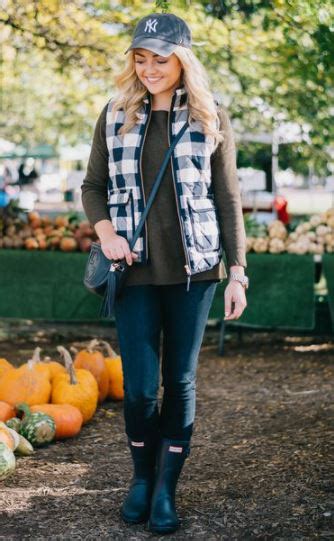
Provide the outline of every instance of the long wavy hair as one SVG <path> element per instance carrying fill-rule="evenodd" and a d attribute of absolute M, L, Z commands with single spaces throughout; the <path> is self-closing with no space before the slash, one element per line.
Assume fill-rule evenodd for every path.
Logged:
<path fill-rule="evenodd" d="M 220 125 L 214 96 L 209 88 L 209 82 L 207 73 L 203 65 L 195 55 L 192 50 L 178 45 L 174 51 L 182 66 L 181 77 L 181 82 L 188 94 L 189 123 L 192 121 L 199 121 L 202 125 L 203 132 L 207 135 L 213 136 L 214 148 L 224 139 L 223 132 L 216 128 Z M 122 108 L 125 113 L 125 120 L 118 132 L 122 136 L 131 130 L 138 120 L 138 114 L 143 102 L 143 98 L 147 95 L 147 89 L 137 76 L 135 68 L 135 52 L 132 48 L 128 54 L 126 63 L 124 69 L 115 76 L 115 86 L 118 92 L 116 96 L 113 100 L 113 112 Z"/>

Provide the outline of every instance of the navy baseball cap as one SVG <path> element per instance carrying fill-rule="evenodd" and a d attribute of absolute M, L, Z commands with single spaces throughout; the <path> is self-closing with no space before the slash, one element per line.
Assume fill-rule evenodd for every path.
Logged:
<path fill-rule="evenodd" d="M 125 52 L 124 55 L 130 50 L 136 48 L 143 48 L 148 49 L 161 56 L 170 56 L 178 45 L 188 48 L 192 47 L 191 33 L 190 29 L 183 19 L 171 13 L 151 13 L 140 20 L 136 26 L 131 44 Z"/>

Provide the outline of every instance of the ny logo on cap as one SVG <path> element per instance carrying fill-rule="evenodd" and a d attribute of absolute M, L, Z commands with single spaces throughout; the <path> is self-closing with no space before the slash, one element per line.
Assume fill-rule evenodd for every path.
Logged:
<path fill-rule="evenodd" d="M 156 32 L 156 26 L 158 22 L 158 20 L 156 19 L 150 19 L 146 21 L 145 32 L 152 32 L 150 31 Z"/>

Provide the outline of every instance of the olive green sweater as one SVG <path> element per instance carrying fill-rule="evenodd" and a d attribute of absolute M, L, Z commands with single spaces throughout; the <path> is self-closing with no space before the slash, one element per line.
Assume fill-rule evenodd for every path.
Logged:
<path fill-rule="evenodd" d="M 126 281 L 127 285 L 152 284 L 170 284 L 186 282 L 185 258 L 176 204 L 171 167 L 169 163 L 147 218 L 148 243 L 149 259 L 148 263 L 135 263 L 130 267 Z M 237 265 L 247 266 L 246 257 L 245 232 L 243 219 L 239 184 L 236 167 L 236 155 L 233 130 L 226 110 L 220 106 L 219 115 L 221 126 L 225 134 L 225 139 L 217 148 L 211 157 L 212 185 L 226 259 L 228 266 Z M 106 105 L 97 121 L 86 175 L 82 185 L 82 203 L 88 219 L 93 226 L 102 219 L 110 219 L 107 207 L 108 157 L 108 150 L 106 142 Z M 144 193 L 147 200 L 168 147 L 167 125 L 168 110 L 153 110 L 148 128 L 143 149 L 142 162 Z M 220 281 L 228 276 L 223 260 L 212 269 L 193 275 L 190 281 L 209 280 Z"/>

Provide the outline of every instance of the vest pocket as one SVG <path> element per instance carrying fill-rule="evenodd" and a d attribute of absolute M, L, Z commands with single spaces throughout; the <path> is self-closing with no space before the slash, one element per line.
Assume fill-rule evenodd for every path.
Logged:
<path fill-rule="evenodd" d="M 213 198 L 201 196 L 197 198 L 188 199 L 188 206 L 190 219 L 193 235 L 194 245 L 199 252 L 207 252 L 218 251 L 220 248 L 220 234 L 216 211 L 213 200 Z"/>
<path fill-rule="evenodd" d="M 128 239 L 128 241 L 132 239 L 135 229 L 134 220 L 134 203 L 132 190 L 124 188 L 109 190 L 108 202 L 107 205 L 112 223 L 115 230 L 118 234 Z"/>

